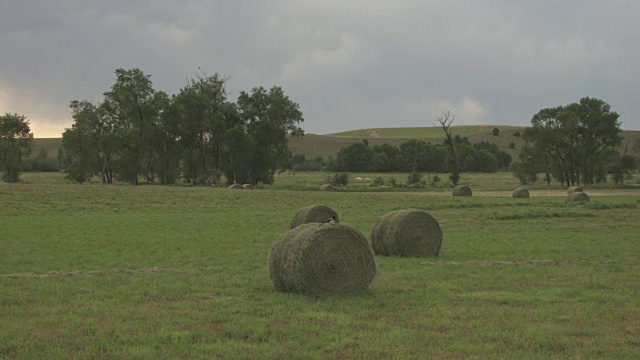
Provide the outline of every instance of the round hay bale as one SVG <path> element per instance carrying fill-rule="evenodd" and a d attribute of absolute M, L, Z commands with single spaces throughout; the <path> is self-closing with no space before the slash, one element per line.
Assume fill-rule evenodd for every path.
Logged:
<path fill-rule="evenodd" d="M 582 192 L 572 192 L 574 193 L 570 193 L 567 197 L 567 201 L 574 202 L 588 202 L 590 199 L 588 195 L 586 193 Z"/>
<path fill-rule="evenodd" d="M 453 190 L 453 196 L 472 196 L 472 191 L 470 187 L 465 185 L 457 185 Z"/>
<path fill-rule="evenodd" d="M 269 265 L 270 277 L 276 290 L 283 292 L 291 292 L 319 296 L 337 294 L 353 294 L 362 292 L 368 288 L 376 273 L 375 261 L 368 242 L 361 232 L 347 225 L 341 224 L 323 224 L 311 223 L 302 225 L 288 231 L 273 244 L 269 258 Z"/>
<path fill-rule="evenodd" d="M 244 189 L 242 185 L 240 184 L 233 184 L 229 186 L 228 189 L 231 190 Z"/>
<path fill-rule="evenodd" d="M 573 186 L 568 188 L 567 193 L 569 194 L 577 192 L 583 192 L 583 189 L 581 187 L 575 186 Z"/>
<path fill-rule="evenodd" d="M 530 195 L 527 189 L 520 187 L 522 188 L 518 188 L 513 191 L 512 196 L 514 198 L 529 198 Z"/>
<path fill-rule="evenodd" d="M 321 191 L 334 191 L 336 190 L 334 186 L 330 184 L 323 184 L 325 185 L 321 185 L 319 189 Z"/>
<path fill-rule="evenodd" d="M 431 215 L 424 211 L 415 209 L 408 209 L 404 210 L 399 210 L 388 213 L 378 218 L 373 228 L 371 236 L 371 242 L 373 250 L 376 255 L 389 256 L 414 257 L 420 257 L 437 256 L 441 248 L 442 236 L 442 232 L 438 222 Z"/>
<path fill-rule="evenodd" d="M 290 228 L 292 229 L 300 225 L 308 223 L 325 223 L 332 222 L 339 223 L 338 214 L 334 210 L 329 207 L 325 205 L 320 204 L 301 208 L 296 211 L 293 216 L 290 224 Z"/>
<path fill-rule="evenodd" d="M 248 190 L 252 190 L 256 188 L 251 184 L 244 184 L 243 183 L 242 188 Z"/>

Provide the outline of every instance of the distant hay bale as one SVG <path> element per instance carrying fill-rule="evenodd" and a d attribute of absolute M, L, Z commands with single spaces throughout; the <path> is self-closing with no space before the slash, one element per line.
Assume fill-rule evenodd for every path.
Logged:
<path fill-rule="evenodd" d="M 323 224 L 311 223 L 302 225 L 290 230 L 279 238 L 272 246 L 269 258 L 269 265 L 270 277 L 276 290 L 283 292 L 291 292 L 318 296 L 338 294 L 353 294 L 360 293 L 367 289 L 376 274 L 375 261 L 368 242 L 361 232 L 347 225 L 341 224 Z"/>
<path fill-rule="evenodd" d="M 583 189 L 581 187 L 575 186 L 573 186 L 568 188 L 567 193 L 569 194 L 577 192 L 583 192 Z"/>
<path fill-rule="evenodd" d="M 513 191 L 512 196 L 514 198 L 529 198 L 530 195 L 528 190 L 526 188 L 520 187 L 522 188 L 518 188 Z"/>
<path fill-rule="evenodd" d="M 298 209 L 294 214 L 291 221 L 290 226 L 291 229 L 300 225 L 308 223 L 328 223 L 332 218 L 335 223 L 339 223 L 338 214 L 332 209 L 325 205 L 319 204 Z"/>
<path fill-rule="evenodd" d="M 590 199 L 588 195 L 586 193 L 582 192 L 574 192 L 567 195 L 567 201 L 574 202 L 588 202 Z"/>
<path fill-rule="evenodd" d="M 330 184 L 323 184 L 325 185 L 321 185 L 319 189 L 321 191 L 334 191 L 336 190 L 334 186 Z"/>
<path fill-rule="evenodd" d="M 252 190 L 256 188 L 251 184 L 244 184 L 243 183 L 242 188 L 248 190 Z"/>
<path fill-rule="evenodd" d="M 371 242 L 373 250 L 376 255 L 389 256 L 414 257 L 420 257 L 437 256 L 440 250 L 443 235 L 440 227 L 437 221 L 431 215 L 424 211 L 415 209 L 408 209 L 404 210 L 399 210 L 388 213 L 378 218 L 373 228 L 371 236 Z"/>
<path fill-rule="evenodd" d="M 453 190 L 453 196 L 472 196 L 472 191 L 470 187 L 465 185 L 457 185 Z"/>
<path fill-rule="evenodd" d="M 233 184 L 229 186 L 228 189 L 231 190 L 244 189 L 242 185 L 240 184 Z"/>

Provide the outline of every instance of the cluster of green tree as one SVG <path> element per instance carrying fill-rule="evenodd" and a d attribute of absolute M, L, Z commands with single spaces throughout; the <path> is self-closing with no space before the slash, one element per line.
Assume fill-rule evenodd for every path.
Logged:
<path fill-rule="evenodd" d="M 228 100 L 225 85 L 226 79 L 216 74 L 212 76 L 202 75 L 190 80 L 178 93 L 171 96 L 164 92 L 155 90 L 149 76 L 136 68 L 130 70 L 120 69 L 115 70 L 116 81 L 109 91 L 104 93 L 104 101 L 98 105 L 86 100 L 73 100 L 70 105 L 74 124 L 63 133 L 61 158 L 68 178 L 81 182 L 98 175 L 103 183 L 110 183 L 117 179 L 137 184 L 140 176 L 150 183 L 158 181 L 163 184 L 172 184 L 181 179 L 188 183 L 203 184 L 218 183 L 224 173 L 228 183 L 272 183 L 274 171 L 292 157 L 287 145 L 288 135 L 300 136 L 304 131 L 297 125 L 304 120 L 299 105 L 288 98 L 280 87 L 275 86 L 268 90 L 262 87 L 253 88 L 250 93 L 241 91 L 235 104 Z"/>
<path fill-rule="evenodd" d="M 30 130 L 29 123 L 25 116 L 14 114 L 6 113 L 0 117 L 0 171 L 2 171 L 2 177 L 3 181 L 13 183 L 18 182 L 20 173 L 23 169 L 23 159 L 31 153 L 33 145 L 33 135 Z"/>
<path fill-rule="evenodd" d="M 302 155 L 295 155 L 292 159 L 292 169 L 296 171 L 317 171 L 321 170 L 335 172 L 447 172 L 447 148 L 442 144 L 437 144 L 413 139 L 403 143 L 397 147 L 385 143 L 381 145 L 369 146 L 367 139 L 341 148 L 335 159 L 331 158 L 325 161 L 321 156 L 309 161 Z M 459 156 L 461 160 L 461 170 L 472 172 L 495 172 L 501 169 L 505 170 L 509 168 L 512 158 L 508 153 L 499 149 L 497 145 L 484 141 L 472 145 L 468 138 L 457 135 L 453 139 L 457 147 Z"/>
<path fill-rule="evenodd" d="M 611 111 L 610 105 L 599 99 L 586 97 L 577 102 L 564 106 L 543 109 L 533 116 L 530 127 L 525 130 L 523 136 L 525 143 L 519 155 L 520 162 L 514 165 L 515 175 L 524 183 L 535 180 L 538 173 L 545 173 L 545 179 L 549 184 L 553 178 L 567 186 L 582 184 L 589 185 L 606 180 L 608 173 L 614 175 L 614 181 L 620 182 L 636 168 L 634 156 L 619 153 L 622 140 L 618 113 Z"/>

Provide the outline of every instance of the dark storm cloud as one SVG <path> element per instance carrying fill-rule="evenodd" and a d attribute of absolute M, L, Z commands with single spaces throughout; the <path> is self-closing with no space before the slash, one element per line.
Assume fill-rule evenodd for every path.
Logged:
<path fill-rule="evenodd" d="M 229 76 L 228 86 L 233 101 L 239 91 L 259 86 L 281 85 L 293 100 L 299 102 L 305 115 L 304 129 L 315 134 L 367 127 L 432 125 L 434 117 L 447 108 L 455 113 L 457 124 L 525 124 L 540 108 L 566 104 L 585 96 L 600 97 L 622 114 L 623 128 L 640 129 L 639 115 L 631 100 L 638 98 L 638 74 L 634 70 L 640 55 L 635 37 L 639 29 L 633 17 L 640 12 L 636 1 L 449 1 L 289 1 L 55 1 L 8 1 L 0 2 L 0 43 L 4 50 L 0 62 L 0 111 L 17 112 L 29 116 L 36 136 L 57 136 L 70 122 L 67 104 L 71 99 L 91 99 L 98 102 L 114 81 L 114 69 L 137 67 L 151 75 L 156 88 L 173 94 L 200 70 Z"/>

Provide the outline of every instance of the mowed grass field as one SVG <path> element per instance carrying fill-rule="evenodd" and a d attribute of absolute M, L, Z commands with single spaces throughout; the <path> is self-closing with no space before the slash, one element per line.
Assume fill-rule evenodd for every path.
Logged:
<path fill-rule="evenodd" d="M 200 187 L 70 184 L 59 174 L 23 174 L 24 184 L 0 184 L 0 358 L 106 358 L 148 359 L 171 358 L 254 359 L 388 358 L 619 359 L 638 359 L 640 348 L 640 190 L 587 190 L 592 201 L 582 204 L 566 203 L 563 189 L 532 190 L 530 199 L 514 199 L 509 196 L 516 183 L 513 178 L 466 174 L 466 182 L 475 185 L 473 198 L 450 197 L 450 189 L 421 191 L 371 192 L 354 185 L 347 190 L 329 193 L 310 190 L 324 179 L 321 173 L 279 175 L 275 186 L 250 191 Z M 326 204 L 338 212 L 341 220 L 369 236 L 377 217 L 395 209 L 414 208 L 426 210 L 439 221 L 445 238 L 438 258 L 376 258 L 378 273 L 367 292 L 356 296 L 335 296 L 319 299 L 275 292 L 270 281 L 267 260 L 272 243 L 287 230 L 295 209 L 312 204 Z"/>

